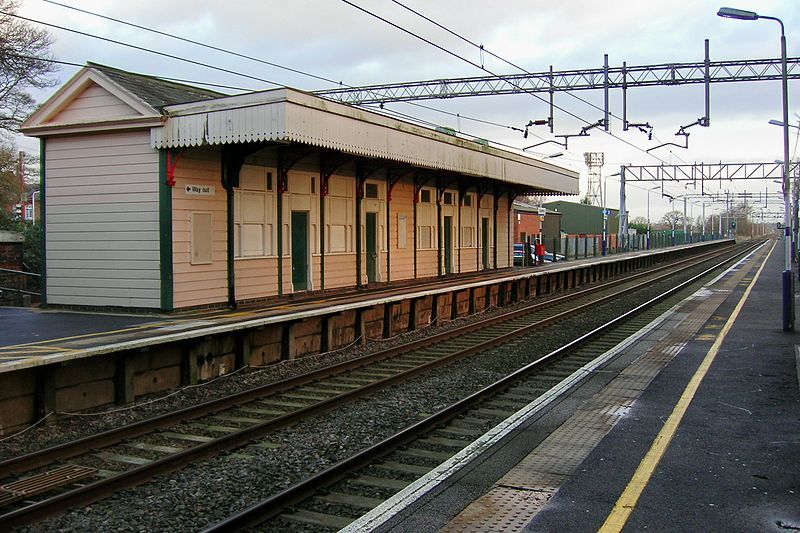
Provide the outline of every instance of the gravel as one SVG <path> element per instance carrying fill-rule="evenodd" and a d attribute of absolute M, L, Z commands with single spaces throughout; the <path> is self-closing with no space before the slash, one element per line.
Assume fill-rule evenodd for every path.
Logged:
<path fill-rule="evenodd" d="M 270 435 L 264 440 L 275 445 L 273 449 L 252 445 L 193 465 L 171 475 L 161 477 L 137 488 L 123 491 L 105 500 L 23 529 L 27 531 L 195 531 L 200 530 L 343 459 L 502 377 L 512 371 L 621 312 L 619 303 L 596 307 L 589 316 L 571 319 L 555 328 L 548 328 L 502 347 L 482 353 L 408 382 L 378 392 L 368 398 Z M 161 401 L 152 403 L 142 400 L 124 410 L 109 409 L 107 413 L 89 417 L 61 417 L 54 423 L 39 427 L 18 438 L 3 442 L 2 455 L 9 456 L 40 448 L 273 381 L 364 354 L 400 341 L 395 339 L 329 354 L 284 362 L 262 370 L 241 372 L 204 386 L 184 390 Z M 664 291 L 661 283 L 655 283 L 642 295 L 626 298 L 623 305 L 629 309 Z M 476 318 L 471 317 L 447 323 L 437 330 L 455 327 Z M 434 327 L 404 336 L 402 340 L 430 333 Z M 364 496 L 375 496 L 374 490 L 364 487 Z"/>

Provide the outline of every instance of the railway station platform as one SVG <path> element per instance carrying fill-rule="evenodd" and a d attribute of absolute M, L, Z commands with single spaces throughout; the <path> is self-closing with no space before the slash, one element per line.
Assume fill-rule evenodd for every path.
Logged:
<path fill-rule="evenodd" d="M 536 267 L 507 269 L 397 283 L 364 289 L 301 295 L 265 303 L 258 307 L 203 310 L 166 315 L 141 315 L 0 308 L 0 434 L 12 431 L 53 412 L 71 412 L 113 403 L 127 403 L 138 397 L 204 381 L 247 366 L 258 367 L 285 360 L 331 351 L 368 340 L 379 340 L 441 322 L 595 282 L 727 244 L 733 241 L 719 240 L 681 246 L 551 263 Z"/>
<path fill-rule="evenodd" d="M 800 371 L 800 334 L 782 332 L 781 307 L 782 253 L 772 240 L 625 342 L 609 350 L 604 364 L 587 370 L 580 386 L 522 410 L 465 450 L 455 461 L 442 465 L 348 527 L 347 531 L 594 531 L 795 531 L 800 529 Z"/>

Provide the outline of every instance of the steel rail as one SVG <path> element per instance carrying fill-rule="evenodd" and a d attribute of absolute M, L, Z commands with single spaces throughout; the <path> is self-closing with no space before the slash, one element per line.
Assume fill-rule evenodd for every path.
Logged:
<path fill-rule="evenodd" d="M 442 342 L 447 339 L 459 336 L 567 302 L 607 289 L 620 283 L 618 278 L 608 282 L 540 302 L 484 320 L 367 355 L 245 391 L 130 424 L 94 435 L 13 458 L 0 461 L 0 480 L 37 468 L 82 454 L 88 449 L 97 449 L 117 444 L 127 439 L 136 438 L 162 428 L 234 407 L 249 402 L 267 397 L 338 374 Z M 662 271 L 670 271 L 681 264 L 693 262 L 720 255 L 720 248 L 701 254 L 632 274 L 624 278 L 626 282 L 649 276 Z"/>
<path fill-rule="evenodd" d="M 646 302 L 632 309 L 532 362 L 490 385 L 385 439 L 282 491 L 259 502 L 204 530 L 204 533 L 239 530 L 256 526 L 282 513 L 286 508 L 297 504 L 319 492 L 323 488 L 343 479 L 353 471 L 368 465 L 377 459 L 427 433 L 438 426 L 445 423 L 476 405 L 506 389 L 547 363 L 551 362 L 572 350 L 677 293 L 737 258 L 760 246 L 759 242 L 709 268 Z"/>

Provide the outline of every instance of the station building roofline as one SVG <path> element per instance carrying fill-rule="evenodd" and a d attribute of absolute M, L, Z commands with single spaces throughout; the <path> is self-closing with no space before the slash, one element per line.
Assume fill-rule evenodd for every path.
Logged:
<path fill-rule="evenodd" d="M 535 158 L 489 146 L 479 141 L 467 139 L 319 97 L 309 93 L 290 88 L 279 88 L 271 90 L 165 107 L 166 122 L 162 128 L 152 128 L 151 141 L 154 148 L 169 148 L 254 142 L 298 143 L 350 154 L 404 163 L 419 168 L 452 172 L 468 176 L 493 179 L 538 190 L 577 194 L 579 173 Z"/>
<path fill-rule="evenodd" d="M 520 190 L 566 194 L 578 194 L 579 173 L 543 160 L 488 145 L 485 141 L 468 139 L 327 99 L 292 88 L 280 88 L 231 96 L 204 89 L 92 63 L 88 64 L 52 96 L 24 124 L 22 130 L 25 134 L 41 137 L 66 134 L 110 131 L 137 128 L 150 128 L 151 147 L 158 149 L 181 148 L 249 143 L 296 143 L 353 155 L 406 164 L 416 168 L 494 180 L 519 186 Z M 129 108 L 126 114 L 69 123 L 61 120 L 59 113 L 92 84 L 97 84 L 117 98 Z"/>

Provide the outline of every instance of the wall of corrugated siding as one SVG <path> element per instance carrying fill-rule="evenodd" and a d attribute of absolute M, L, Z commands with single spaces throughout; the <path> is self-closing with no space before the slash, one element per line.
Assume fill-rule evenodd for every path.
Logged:
<path fill-rule="evenodd" d="M 158 231 L 159 200 L 158 196 L 159 154 L 150 147 L 149 131 L 49 138 L 46 146 L 47 228 L 47 300 L 50 304 L 160 308 L 159 236 Z"/>
<path fill-rule="evenodd" d="M 603 230 L 603 219 L 602 214 L 603 208 L 599 206 L 563 201 L 556 201 L 542 204 L 548 209 L 556 210 L 562 213 L 561 222 L 561 231 L 571 234 L 601 234 Z M 607 223 L 607 233 L 617 233 L 619 226 L 618 210 L 611 208 Z"/>

